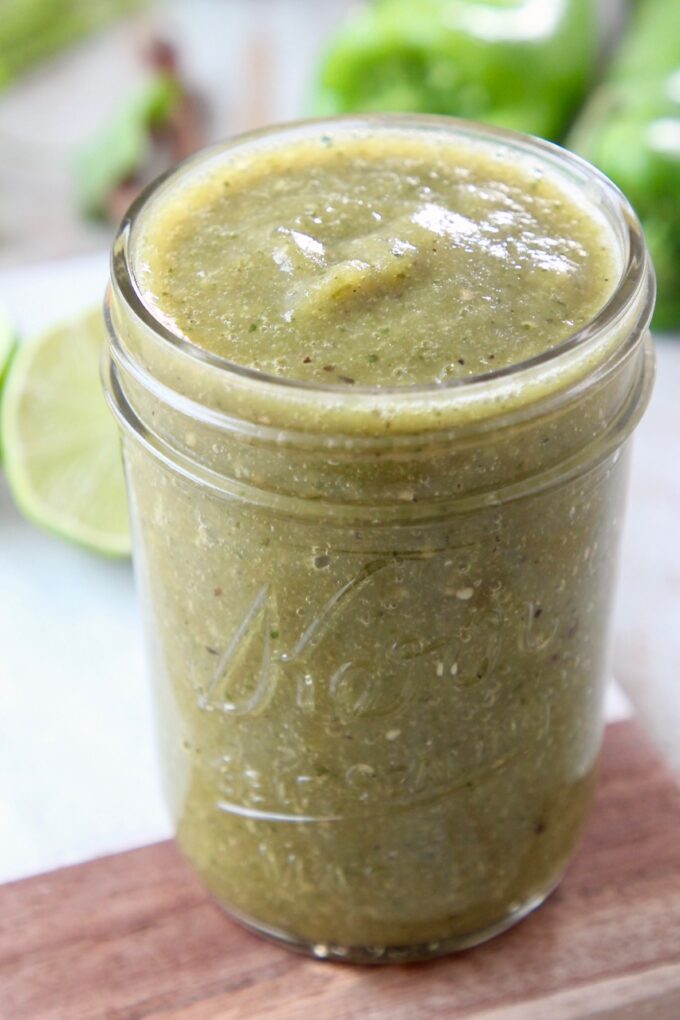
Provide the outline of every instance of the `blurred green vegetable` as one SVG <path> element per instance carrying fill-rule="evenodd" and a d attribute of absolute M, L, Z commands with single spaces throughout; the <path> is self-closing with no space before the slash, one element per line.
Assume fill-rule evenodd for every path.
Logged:
<path fill-rule="evenodd" d="M 591 0 L 377 0 L 349 17 L 332 44 L 322 66 L 313 106 L 317 115 L 371 111 L 427 112 L 468 117 L 550 138 L 560 137 L 584 94 L 592 74 L 598 46 L 597 10 Z"/>
<path fill-rule="evenodd" d="M 75 165 L 78 202 L 86 216 L 103 217 L 107 211 L 107 202 L 117 186 L 132 178 L 148 159 L 152 148 L 152 132 L 166 125 L 182 96 L 182 91 L 177 79 L 172 73 L 158 72 L 119 108 L 112 119 L 79 155 Z"/>
<path fill-rule="evenodd" d="M 643 225 L 657 273 L 659 292 L 654 324 L 657 328 L 670 329 L 680 326 L 680 0 L 643 0 L 636 7 L 631 23 L 601 86 L 596 90 L 572 132 L 569 145 L 598 166 L 618 184 L 635 206 Z"/>
<path fill-rule="evenodd" d="M 6 86 L 22 73 L 41 60 L 64 48 L 115 18 L 141 6 L 144 0 L 0 0 L 0 89 Z"/>

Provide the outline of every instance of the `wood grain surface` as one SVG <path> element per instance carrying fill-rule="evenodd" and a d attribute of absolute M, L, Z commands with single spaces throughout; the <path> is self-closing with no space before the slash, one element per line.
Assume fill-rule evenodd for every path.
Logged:
<path fill-rule="evenodd" d="M 582 848 L 562 885 L 545 906 L 513 930 L 480 948 L 428 964 L 371 969 L 311 961 L 259 940 L 229 921 L 206 895 L 169 842 L 0 887 L 0 1019 L 5 1020 L 253 1020 L 420 1020 L 435 1018 L 487 1020 L 680 1020 L 680 790 L 633 723 L 610 726 L 605 742 L 598 802 Z"/>

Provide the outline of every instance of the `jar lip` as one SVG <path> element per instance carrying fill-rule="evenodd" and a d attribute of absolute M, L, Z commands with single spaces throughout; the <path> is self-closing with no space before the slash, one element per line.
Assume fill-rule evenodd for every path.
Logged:
<path fill-rule="evenodd" d="M 564 355 L 582 350 L 616 325 L 634 303 L 651 274 L 643 233 L 635 212 L 622 192 L 599 170 L 578 155 L 554 143 L 506 129 L 453 117 L 412 114 L 364 114 L 292 121 L 249 132 L 205 148 L 157 178 L 134 201 L 123 218 L 113 246 L 111 274 L 115 285 L 129 310 L 147 328 L 195 364 L 220 371 L 233 378 L 277 388 L 281 394 L 351 398 L 355 406 L 364 398 L 375 402 L 439 396 L 471 395 L 493 383 L 513 382 L 532 370 L 547 368 Z M 131 235 L 147 203 L 162 186 L 193 166 L 199 166 L 210 159 L 263 141 L 305 136 L 304 132 L 336 129 L 371 131 L 429 130 L 443 132 L 459 138 L 503 145 L 508 150 L 537 158 L 559 170 L 570 171 L 575 180 L 610 207 L 610 212 L 599 206 L 608 220 L 615 217 L 626 248 L 620 276 L 609 299 L 591 320 L 557 344 L 532 357 L 505 367 L 461 378 L 399 386 L 353 385 L 349 394 L 347 387 L 338 383 L 297 380 L 241 365 L 195 344 L 161 318 L 144 299 L 132 265 Z M 653 307 L 655 290 L 652 286 L 643 317 L 645 329 Z"/>

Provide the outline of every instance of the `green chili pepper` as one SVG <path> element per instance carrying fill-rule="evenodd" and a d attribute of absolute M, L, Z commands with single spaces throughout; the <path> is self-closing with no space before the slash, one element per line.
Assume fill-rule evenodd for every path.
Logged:
<path fill-rule="evenodd" d="M 643 0 L 637 5 L 627 31 L 602 84 L 595 92 L 573 130 L 570 141 L 572 147 L 598 166 L 619 185 L 636 208 L 642 222 L 657 274 L 658 299 L 654 325 L 662 330 L 680 327 L 680 2 L 676 0 Z"/>
<path fill-rule="evenodd" d="M 144 0 L 1 0 L 0 5 L 0 89 L 41 60 L 57 52 L 117 17 L 140 7 Z"/>
<path fill-rule="evenodd" d="M 598 49 L 597 10 L 590 0 L 415 0 L 379 0 L 351 15 L 332 43 L 321 69 L 313 105 L 317 114 L 375 111 L 427 112 L 463 116 L 551 138 L 560 137 L 583 96 L 590 79 Z"/>

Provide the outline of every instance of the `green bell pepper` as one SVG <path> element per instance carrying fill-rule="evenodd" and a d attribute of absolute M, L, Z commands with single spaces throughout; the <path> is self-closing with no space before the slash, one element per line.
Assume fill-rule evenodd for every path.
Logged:
<path fill-rule="evenodd" d="M 598 48 L 597 12 L 591 0 L 378 0 L 351 15 L 332 42 L 321 67 L 312 107 L 316 115 L 373 111 L 427 112 L 467 117 L 550 138 L 560 138 L 587 89 L 593 70 Z"/>
<path fill-rule="evenodd" d="M 680 2 L 676 0 L 643 0 L 636 8 L 627 31 L 602 84 L 595 92 L 575 126 L 570 139 L 570 146 L 601 168 L 625 192 L 639 214 L 656 269 L 658 285 L 658 298 L 654 324 L 660 330 L 680 327 Z"/>

